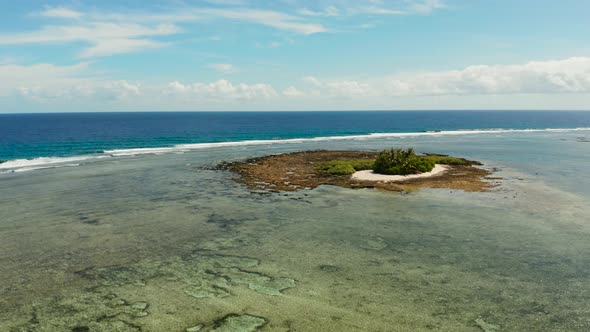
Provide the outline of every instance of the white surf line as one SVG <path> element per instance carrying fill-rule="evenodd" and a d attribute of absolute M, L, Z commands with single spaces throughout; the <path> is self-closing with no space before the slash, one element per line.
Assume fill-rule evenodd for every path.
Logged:
<path fill-rule="evenodd" d="M 448 136 L 490 134 L 513 133 L 550 132 L 567 132 L 590 131 L 590 127 L 581 127 L 577 128 L 558 128 L 536 129 L 491 129 L 469 130 L 437 131 L 401 133 L 374 133 L 359 135 L 337 136 L 329 136 L 309 138 L 275 139 L 277 140 L 251 140 L 227 142 L 198 143 L 190 144 L 181 144 L 169 147 L 143 148 L 121 149 L 106 150 L 100 155 L 65 157 L 42 157 L 30 159 L 16 159 L 0 163 L 0 173 L 9 173 L 39 169 L 44 166 L 84 161 L 94 159 L 152 154 L 181 153 L 193 150 L 228 147 L 283 144 L 295 144 L 300 143 L 345 140 L 365 140 L 377 138 L 395 138 L 429 136 Z"/>
<path fill-rule="evenodd" d="M 37 166 L 54 164 L 81 161 L 91 159 L 97 157 L 93 157 L 87 156 L 83 157 L 43 157 L 31 159 L 19 159 L 7 161 L 3 163 L 0 163 L 0 169 L 9 169 L 25 167 Z"/>
<path fill-rule="evenodd" d="M 496 129 L 474 130 L 439 131 L 400 133 L 375 133 L 360 135 L 336 136 L 330 136 L 310 138 L 276 139 L 278 140 L 252 140 L 225 142 L 182 144 L 169 147 L 151 148 L 117 149 L 104 151 L 104 153 L 113 156 L 130 156 L 146 154 L 158 154 L 174 152 L 184 152 L 201 149 L 227 147 L 264 145 L 281 144 L 291 144 L 313 142 L 344 140 L 360 140 L 376 138 L 384 138 L 432 136 L 469 135 L 485 134 L 514 133 L 551 132 L 590 131 L 590 128 L 565 128 L 561 129 L 557 128 L 550 128 L 546 129 Z"/>

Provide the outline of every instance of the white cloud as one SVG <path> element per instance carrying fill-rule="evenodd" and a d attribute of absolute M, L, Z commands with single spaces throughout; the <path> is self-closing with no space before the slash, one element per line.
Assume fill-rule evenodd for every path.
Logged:
<path fill-rule="evenodd" d="M 20 96 L 41 103 L 45 103 L 58 102 L 56 103 L 91 101 L 100 103 L 122 101 L 142 94 L 140 84 L 131 83 L 125 80 L 115 81 L 92 81 L 88 80 L 79 82 L 75 85 L 71 85 L 56 87 L 45 87 L 41 86 L 25 87 L 18 88 L 18 92 Z"/>
<path fill-rule="evenodd" d="M 168 45 L 169 44 L 154 41 L 147 39 L 109 39 L 96 41 L 95 45 L 82 51 L 78 57 L 85 58 L 107 56 L 115 54 L 119 54 L 130 53 L 151 48 L 160 48 Z"/>
<path fill-rule="evenodd" d="M 328 31 L 328 29 L 321 24 L 313 22 L 309 22 L 306 18 L 273 10 L 254 9 L 247 7 L 202 8 L 196 7 L 188 7 L 181 10 L 175 10 L 163 11 L 159 13 L 139 12 L 130 12 L 125 14 L 114 12 L 92 12 L 85 14 L 91 19 L 95 21 L 103 21 L 125 23 L 133 22 L 142 24 L 151 23 L 185 23 L 198 22 L 203 23 L 215 20 L 240 21 L 267 26 L 300 34 L 309 35 Z"/>
<path fill-rule="evenodd" d="M 176 26 L 168 24 L 161 24 L 154 27 L 150 27 L 136 24 L 127 24 L 96 22 L 82 25 L 60 26 L 46 26 L 39 30 L 34 32 L 16 34 L 0 35 L 0 44 L 19 44 L 42 43 L 54 43 L 84 41 L 92 42 L 107 39 L 111 39 L 132 38 L 146 36 L 157 36 L 174 34 L 180 31 Z"/>
<path fill-rule="evenodd" d="M 364 23 L 366 24 L 361 24 L 355 27 L 362 29 L 371 29 L 376 27 L 378 26 L 374 23 Z"/>
<path fill-rule="evenodd" d="M 169 83 L 166 93 L 171 94 L 176 94 L 182 97 L 193 99 L 199 99 L 203 98 L 208 99 L 224 100 L 225 99 L 236 100 L 262 98 L 269 98 L 277 96 L 275 89 L 271 85 L 265 84 L 248 84 L 244 83 L 234 84 L 226 80 L 220 80 L 210 83 L 203 83 L 199 82 L 190 84 L 184 84 L 177 81 Z"/>
<path fill-rule="evenodd" d="M 373 87 L 371 87 L 368 83 L 360 82 L 353 80 L 344 80 L 340 81 L 329 82 L 324 85 L 332 94 L 340 95 L 351 98 L 358 97 L 371 97 L 374 93 Z"/>
<path fill-rule="evenodd" d="M 179 81 L 143 83 L 120 79 L 108 79 L 92 71 L 89 63 L 61 66 L 43 63 L 26 66 L 14 64 L 0 65 L 0 102 L 16 98 L 42 103 L 44 110 L 50 110 L 52 105 L 57 109 L 66 105 L 82 105 L 96 108 L 105 106 L 127 109 L 243 109 L 249 107 L 256 109 L 340 109 L 427 108 L 431 109 L 472 107 L 495 108 L 549 108 L 554 107 L 586 108 L 590 101 L 590 57 L 573 57 L 565 59 L 549 61 L 532 61 L 524 64 L 506 65 L 484 65 L 470 66 L 456 70 L 404 73 L 365 79 L 353 78 L 321 78 L 310 76 L 288 85 L 278 93 L 275 87 L 267 83 L 238 83 L 222 80 L 207 82 L 183 83 Z"/>
<path fill-rule="evenodd" d="M 307 76 L 302 79 L 303 81 L 304 82 L 311 85 L 311 86 L 320 87 L 323 85 L 316 77 L 312 76 Z"/>
<path fill-rule="evenodd" d="M 250 22 L 267 26 L 282 30 L 286 30 L 305 35 L 309 35 L 328 31 L 322 24 L 306 22 L 299 17 L 275 11 L 265 10 L 237 9 L 201 9 L 197 12 L 223 18 Z"/>
<path fill-rule="evenodd" d="M 52 8 L 48 8 L 41 12 L 40 15 L 46 17 L 54 18 L 71 19 L 78 19 L 82 17 L 83 13 L 64 7 L 54 7 Z"/>
<path fill-rule="evenodd" d="M 238 21 L 267 26 L 275 29 L 282 30 L 304 35 L 308 35 L 328 31 L 322 24 L 311 22 L 302 17 L 271 10 L 259 10 L 246 7 L 218 8 L 206 8 L 194 7 L 158 12 L 100 12 L 96 11 L 80 12 L 64 7 L 50 7 L 39 13 L 33 13 L 33 17 L 57 18 L 62 19 L 76 19 L 57 25 L 45 25 L 34 31 L 0 34 L 0 45 L 10 45 L 84 42 L 91 45 L 79 52 L 79 57 L 94 57 L 141 51 L 145 49 L 162 47 L 171 44 L 153 38 L 168 36 L 180 33 L 181 29 L 174 24 L 198 22 L 203 23 L 214 20 Z M 242 2 L 230 1 L 223 4 L 246 5 Z M 219 40 L 219 37 L 214 37 L 210 40 Z"/>
<path fill-rule="evenodd" d="M 56 103 L 90 101 L 94 102 L 115 101 L 141 95 L 141 85 L 137 83 L 132 83 L 125 80 L 108 80 L 95 76 L 89 69 L 89 63 L 83 63 L 67 66 L 58 66 L 51 64 L 41 63 L 28 66 L 18 65 L 0 65 L 0 98 L 19 96 L 31 100 L 42 103 Z"/>
<path fill-rule="evenodd" d="M 354 10 L 352 10 L 360 13 L 378 15 L 402 15 L 407 14 L 407 12 L 402 10 L 394 9 L 383 8 L 381 7 L 371 6 L 369 7 L 358 8 Z"/>
<path fill-rule="evenodd" d="M 347 1 L 328 1 L 319 9 L 304 8 L 297 11 L 294 7 L 298 5 L 293 2 L 291 9 L 292 13 L 266 9 L 257 9 L 246 1 L 240 0 L 208 0 L 218 6 L 173 8 L 156 12 L 135 11 L 125 12 L 104 12 L 92 10 L 82 12 L 66 7 L 47 7 L 40 12 L 33 13 L 33 17 L 61 19 L 60 24 L 42 26 L 35 31 L 0 34 L 0 45 L 42 44 L 57 43 L 63 44 L 81 42 L 89 44 L 77 54 L 82 58 L 88 58 L 135 52 L 168 46 L 170 42 L 160 40 L 183 31 L 175 24 L 199 23 L 203 24 L 218 20 L 241 22 L 261 25 L 302 35 L 310 35 L 330 31 L 327 27 L 317 21 L 325 17 L 362 14 L 381 15 L 395 15 L 413 13 L 427 14 L 446 5 L 440 0 L 405 0 L 396 3 L 401 8 L 394 8 L 382 1 L 351 2 Z M 279 46 L 275 43 L 273 47 Z"/>
<path fill-rule="evenodd" d="M 91 69 L 88 63 L 81 63 L 69 66 L 59 66 L 42 63 L 27 66 L 19 65 L 0 65 L 0 98 L 19 97 L 42 103 L 94 103 L 99 105 L 104 102 L 123 102 L 140 103 L 144 100 L 150 103 L 161 102 L 163 106 L 184 102 L 199 102 L 207 100 L 213 103 L 222 105 L 230 101 L 257 101 L 270 99 L 279 96 L 270 84 L 258 83 L 253 84 L 243 83 L 233 83 L 227 80 L 220 80 L 208 83 L 199 82 L 186 84 L 176 81 L 168 83 L 157 83 L 146 85 L 126 80 L 107 79 L 95 74 Z"/>
<path fill-rule="evenodd" d="M 29 44 L 64 43 L 77 42 L 84 42 L 94 45 L 84 50 L 80 53 L 80 57 L 101 56 L 130 52 L 146 48 L 150 48 L 163 46 L 164 44 L 148 39 L 140 39 L 140 37 L 158 36 L 162 36 L 174 34 L 180 31 L 176 26 L 169 24 L 159 24 L 153 27 L 136 24 L 130 24 L 95 22 L 86 24 L 63 26 L 46 26 L 37 31 L 33 32 L 14 34 L 6 34 L 0 35 L 0 45 Z"/>
<path fill-rule="evenodd" d="M 164 12 L 159 14 L 145 13 L 129 13 L 124 15 L 116 13 L 95 13 L 91 16 L 95 19 L 106 19 L 121 22 L 169 22 L 176 23 L 201 22 L 201 23 L 214 20 L 241 21 L 261 25 L 305 35 L 309 35 L 328 31 L 328 29 L 321 24 L 307 21 L 305 18 L 277 11 L 269 10 L 260 10 L 241 7 L 236 8 L 187 8 L 180 11 L 176 11 Z"/>
<path fill-rule="evenodd" d="M 440 95 L 535 94 L 590 93 L 590 57 L 575 57 L 567 59 L 551 61 L 535 61 L 518 65 L 486 65 L 470 66 L 460 70 L 420 72 L 393 75 L 365 80 L 341 79 L 321 80 L 315 77 L 309 77 L 303 78 L 308 90 L 315 91 L 315 95 L 350 97 L 394 97 Z"/>
<path fill-rule="evenodd" d="M 209 67 L 219 72 L 224 73 L 232 73 L 237 71 L 237 67 L 236 69 L 232 64 L 222 63 L 213 63 L 215 64 L 210 64 Z"/>
<path fill-rule="evenodd" d="M 305 8 L 304 8 L 297 11 L 299 14 L 309 16 L 324 16 L 328 17 L 335 16 L 339 16 L 340 14 L 340 10 L 334 6 L 329 6 L 321 10 L 316 11 Z"/>
<path fill-rule="evenodd" d="M 41 63 L 27 66 L 12 64 L 4 65 L 0 65 L 0 97 L 12 95 L 17 89 L 25 89 L 66 86 L 70 86 L 80 82 L 82 74 L 88 69 L 88 64 L 84 63 L 68 66 L 58 66 L 51 64 Z"/>
<path fill-rule="evenodd" d="M 284 96 L 292 98 L 305 96 L 305 93 L 299 90 L 293 86 L 291 86 L 289 87 L 283 91 L 283 94 Z"/>
<path fill-rule="evenodd" d="M 203 1 L 217 5 L 244 5 L 248 4 L 248 0 L 205 0 Z"/>
<path fill-rule="evenodd" d="M 336 1 L 331 1 L 332 4 L 326 7 L 312 8 L 305 7 L 297 11 L 300 15 L 318 17 L 368 15 L 378 15 L 382 16 L 391 15 L 406 15 L 421 14 L 425 15 L 430 14 L 437 10 L 446 8 L 447 7 L 443 0 L 410 0 L 392 1 L 388 2 L 384 1 L 367 0 L 363 1 L 353 1 L 340 0 Z M 325 6 L 326 2 L 321 3 Z"/>
<path fill-rule="evenodd" d="M 447 7 L 445 3 L 441 0 L 425 0 L 419 1 L 413 0 L 409 0 L 410 4 L 410 10 L 417 13 L 425 14 L 429 14 L 438 9 L 442 9 Z"/>

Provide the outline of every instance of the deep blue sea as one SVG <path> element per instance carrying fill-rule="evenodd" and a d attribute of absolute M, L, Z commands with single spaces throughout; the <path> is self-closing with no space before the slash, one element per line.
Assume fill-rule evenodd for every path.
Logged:
<path fill-rule="evenodd" d="M 557 129 L 590 127 L 590 112 L 555 111 L 425 111 L 360 111 L 356 112 L 190 112 L 128 113 L 72 113 L 36 114 L 0 114 L 0 160 L 29 159 L 43 157 L 65 157 L 91 155 L 113 152 L 121 153 L 123 149 L 170 147 L 185 144 L 236 142 L 259 140 L 275 140 L 375 134 L 420 133 L 439 131 L 513 129 Z"/>

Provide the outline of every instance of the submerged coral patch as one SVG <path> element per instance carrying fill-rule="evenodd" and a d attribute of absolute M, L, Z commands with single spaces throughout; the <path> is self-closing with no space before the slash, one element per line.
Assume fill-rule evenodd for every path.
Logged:
<path fill-rule="evenodd" d="M 214 327 L 210 332 L 253 332 L 258 330 L 258 329 L 266 324 L 266 320 L 264 318 L 246 314 L 242 315 L 233 315 L 233 314 L 225 317 L 215 323 Z"/>
<path fill-rule="evenodd" d="M 479 317 L 473 322 L 483 331 L 486 332 L 495 332 L 500 331 L 500 326 L 495 324 L 493 324 L 486 322 L 483 318 Z"/>
<path fill-rule="evenodd" d="M 375 238 L 371 238 L 361 245 L 360 246 L 361 248 L 371 250 L 376 250 L 376 251 L 384 249 L 387 247 L 387 244 L 383 238 L 379 237 L 373 237 Z"/>
<path fill-rule="evenodd" d="M 32 307 L 32 319 L 18 326 L 14 331 L 44 330 L 74 331 L 78 332 L 91 331 L 112 331 L 131 332 L 142 331 L 142 319 L 150 315 L 151 304 L 141 296 L 150 294 L 150 285 L 176 292 L 198 301 L 214 298 L 223 298 L 232 296 L 232 288 L 244 287 L 260 294 L 271 296 L 280 296 L 284 290 L 295 287 L 295 281 L 289 278 L 270 275 L 256 271 L 261 261 L 250 257 L 216 254 L 207 251 L 197 250 L 192 254 L 161 261 L 153 261 L 147 260 L 125 266 L 116 266 L 89 268 L 74 273 L 79 277 L 95 285 L 73 297 L 50 299 L 45 305 Z M 229 315 L 214 324 L 211 324 L 202 331 L 255 331 L 267 322 L 264 318 L 248 315 Z M 192 331 L 201 331 L 195 326 L 191 326 Z"/>

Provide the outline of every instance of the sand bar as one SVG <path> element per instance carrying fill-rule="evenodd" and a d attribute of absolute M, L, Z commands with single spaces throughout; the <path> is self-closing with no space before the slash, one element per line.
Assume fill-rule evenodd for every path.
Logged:
<path fill-rule="evenodd" d="M 387 175 L 374 173 L 372 170 L 367 170 L 355 172 L 351 177 L 351 180 L 356 181 L 364 181 L 387 182 L 399 182 L 413 179 L 422 178 L 427 178 L 443 174 L 444 172 L 448 170 L 448 166 L 436 164 L 434 168 L 429 172 L 422 173 L 418 174 L 404 175 Z"/>

